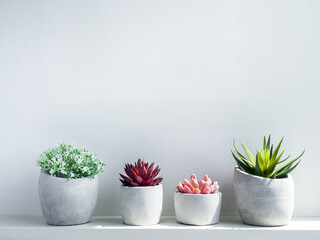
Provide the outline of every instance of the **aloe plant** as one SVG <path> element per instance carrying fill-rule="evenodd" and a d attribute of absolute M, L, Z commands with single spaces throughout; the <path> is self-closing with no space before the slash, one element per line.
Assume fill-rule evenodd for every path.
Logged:
<path fill-rule="evenodd" d="M 235 153 L 231 151 L 234 158 L 240 170 L 247 172 L 247 173 L 267 178 L 286 178 L 287 174 L 294 170 L 300 162 L 299 158 L 301 158 L 305 151 L 305 149 L 298 157 L 291 160 L 287 161 L 290 157 L 290 155 L 286 158 L 282 160 L 281 157 L 283 156 L 285 149 L 279 154 L 281 144 L 282 144 L 284 137 L 280 141 L 275 149 L 273 149 L 273 145 L 270 146 L 271 136 L 270 134 L 266 142 L 266 137 L 264 137 L 263 148 L 260 152 L 256 149 L 256 155 L 254 156 L 245 145 L 241 143 L 242 146 L 247 156 L 247 158 L 237 150 L 234 140 L 233 143 L 235 149 Z M 280 163 L 284 163 L 282 165 L 278 167 Z M 285 163 L 283 162 L 288 161 Z"/>

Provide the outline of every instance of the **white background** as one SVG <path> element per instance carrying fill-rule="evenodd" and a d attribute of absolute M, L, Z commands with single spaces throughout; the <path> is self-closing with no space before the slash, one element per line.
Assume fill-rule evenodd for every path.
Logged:
<path fill-rule="evenodd" d="M 232 178 L 235 163 L 230 153 L 233 139 L 244 142 L 250 149 L 261 148 L 263 136 L 271 133 L 275 144 L 285 135 L 284 145 L 287 154 L 298 155 L 305 148 L 306 152 L 299 167 L 292 173 L 295 183 L 295 216 L 320 216 L 319 158 L 320 112 L 320 1 L 300 0 L 275 1 L 167 0 L 151 1 L 147 0 L 55 1 L 26 1 L 0 0 L 0 215 L 41 215 L 37 188 L 39 172 L 36 162 L 40 152 L 48 147 L 56 146 L 60 141 L 86 147 L 100 156 L 106 164 L 105 172 L 99 176 L 100 184 L 99 199 L 94 215 L 120 215 L 120 185 L 118 172 L 123 172 L 124 164 L 142 158 L 160 165 L 164 188 L 164 206 L 163 215 L 174 215 L 173 196 L 177 182 L 195 173 L 200 177 L 207 173 L 213 179 L 219 181 L 223 195 L 222 215 L 236 215 Z"/>

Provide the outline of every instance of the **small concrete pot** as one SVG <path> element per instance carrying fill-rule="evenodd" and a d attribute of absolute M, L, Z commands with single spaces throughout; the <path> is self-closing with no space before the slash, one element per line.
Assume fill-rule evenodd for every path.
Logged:
<path fill-rule="evenodd" d="M 52 176 L 41 171 L 39 179 L 39 192 L 40 202 L 43 214 L 47 223 L 51 225 L 76 225 L 86 223 L 90 221 L 96 204 L 98 193 L 98 177 L 93 178 L 82 178 L 69 180 L 64 178 L 60 178 Z"/>
<path fill-rule="evenodd" d="M 163 186 L 160 184 L 155 186 L 135 187 L 121 186 L 122 210 L 122 218 L 124 223 L 130 225 L 136 225 L 141 226 L 158 224 L 160 221 L 160 217 L 162 212 L 163 198 Z"/>
<path fill-rule="evenodd" d="M 292 217 L 294 205 L 294 182 L 290 174 L 287 178 L 277 179 L 273 179 L 265 178 L 249 174 L 240 170 L 237 166 L 234 171 L 234 181 L 235 195 L 237 208 L 243 223 L 251 225 L 266 226 L 278 226 L 287 225 Z"/>
<path fill-rule="evenodd" d="M 219 221 L 222 197 L 221 191 L 214 194 L 190 194 L 178 192 L 174 192 L 174 203 L 176 218 L 179 223 L 187 224 L 192 225 L 208 225 L 217 224 Z"/>

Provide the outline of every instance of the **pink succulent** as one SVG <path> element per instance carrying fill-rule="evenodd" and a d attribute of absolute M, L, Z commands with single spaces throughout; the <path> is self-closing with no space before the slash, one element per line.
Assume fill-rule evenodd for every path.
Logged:
<path fill-rule="evenodd" d="M 190 178 L 190 183 L 186 178 L 183 185 L 181 182 L 176 186 L 179 192 L 183 193 L 196 194 L 213 194 L 217 192 L 218 192 L 219 188 L 218 182 L 212 182 L 208 175 L 205 175 L 203 179 L 199 182 L 198 182 L 195 174 L 192 174 Z"/>

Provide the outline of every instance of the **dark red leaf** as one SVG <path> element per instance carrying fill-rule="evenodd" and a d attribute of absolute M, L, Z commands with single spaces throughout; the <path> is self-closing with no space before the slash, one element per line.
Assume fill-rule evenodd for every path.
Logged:
<path fill-rule="evenodd" d="M 123 180 L 121 179 L 119 179 L 122 183 L 124 186 L 129 186 L 129 184 Z"/>
<path fill-rule="evenodd" d="M 158 165 L 153 171 L 153 176 L 156 177 L 160 171 L 160 169 Z"/>
<path fill-rule="evenodd" d="M 145 181 L 145 184 L 148 185 L 153 182 L 153 178 L 154 180 L 153 176 L 149 176 Z"/>
<path fill-rule="evenodd" d="M 140 186 L 140 185 L 134 182 L 131 182 L 131 186 L 135 186 L 136 187 Z"/>
<path fill-rule="evenodd" d="M 142 172 L 141 177 L 144 178 L 145 178 L 146 174 L 147 174 L 147 170 L 145 166 L 142 167 Z"/>
<path fill-rule="evenodd" d="M 143 180 L 140 176 L 136 176 L 135 178 L 135 182 L 139 184 L 140 186 L 143 182 Z"/>
<path fill-rule="evenodd" d="M 154 162 L 149 166 L 148 171 L 152 171 L 154 166 Z"/>
<path fill-rule="evenodd" d="M 137 168 L 141 168 L 142 164 L 141 159 L 138 159 L 137 166 Z"/>
<path fill-rule="evenodd" d="M 131 170 L 134 174 L 135 176 L 139 174 L 138 170 L 135 168 L 134 167 L 132 164 L 130 168 Z"/>
<path fill-rule="evenodd" d="M 132 179 L 125 176 L 121 174 L 119 175 L 123 178 L 125 182 L 130 183 L 132 182 Z"/>
<path fill-rule="evenodd" d="M 129 166 L 126 166 L 125 171 L 128 177 L 131 177 L 129 178 L 134 179 L 135 175 Z"/>
<path fill-rule="evenodd" d="M 153 184 L 156 185 L 157 185 L 164 179 L 161 177 L 154 179 Z"/>

